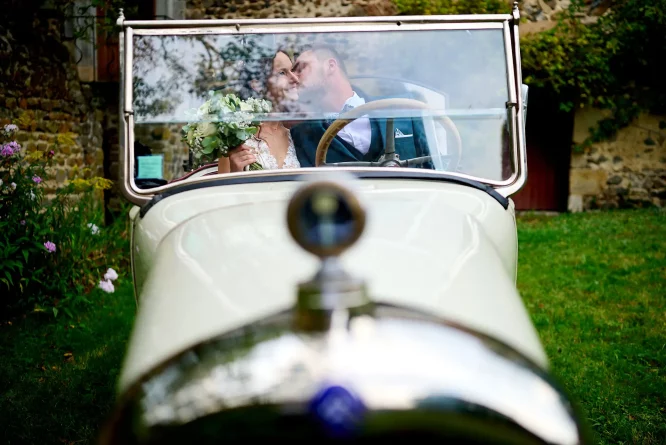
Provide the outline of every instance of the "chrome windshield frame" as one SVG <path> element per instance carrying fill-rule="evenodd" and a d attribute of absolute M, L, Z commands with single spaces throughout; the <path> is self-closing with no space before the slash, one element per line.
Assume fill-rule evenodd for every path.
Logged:
<path fill-rule="evenodd" d="M 119 37 L 120 63 L 120 163 L 119 181 L 121 190 L 126 199 L 137 205 L 143 205 L 164 191 L 188 183 L 211 180 L 211 176 L 193 178 L 143 190 L 136 185 L 133 174 L 135 165 L 132 147 L 134 143 L 133 74 L 133 36 L 138 35 L 169 35 L 244 34 L 338 32 L 367 32 L 468 29 L 503 29 L 504 37 L 509 99 L 506 105 L 509 115 L 509 129 L 512 153 L 513 173 L 507 180 L 495 181 L 455 172 L 432 171 L 443 178 L 454 176 L 487 184 L 503 196 L 508 197 L 521 189 L 526 180 L 526 152 L 523 123 L 522 82 L 518 34 L 519 15 L 515 7 L 513 14 L 481 15 L 359 17 L 220 20 L 171 20 L 137 21 L 125 20 L 121 13 L 117 23 L 121 29 Z M 232 175 L 238 179 L 237 175 L 266 176 L 266 180 L 280 172 L 266 170 L 254 172 L 244 172 Z M 395 168 L 375 168 L 374 171 L 385 170 L 395 174 Z M 313 169 L 303 169 L 303 174 L 311 174 Z M 359 167 L 345 167 L 342 169 L 354 171 Z"/>

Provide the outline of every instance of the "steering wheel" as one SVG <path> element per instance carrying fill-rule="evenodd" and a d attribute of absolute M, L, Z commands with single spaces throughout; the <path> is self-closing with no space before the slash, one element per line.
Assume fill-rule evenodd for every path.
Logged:
<path fill-rule="evenodd" d="M 360 166 L 383 167 L 411 167 L 423 164 L 432 160 L 432 156 L 426 156 L 404 160 L 400 160 L 395 150 L 394 118 L 387 119 L 386 141 L 384 153 L 376 162 L 355 161 L 326 164 L 326 156 L 331 143 L 335 137 L 346 125 L 370 112 L 391 107 L 413 109 L 432 109 L 428 105 L 418 100 L 399 98 L 391 98 L 369 102 L 354 108 L 338 118 L 327 129 L 318 144 L 315 156 L 315 166 Z M 447 116 L 436 116 L 435 118 L 443 127 L 451 132 L 455 141 L 455 153 L 453 157 L 452 170 L 457 170 L 462 156 L 462 142 L 459 131 L 451 119 Z"/>

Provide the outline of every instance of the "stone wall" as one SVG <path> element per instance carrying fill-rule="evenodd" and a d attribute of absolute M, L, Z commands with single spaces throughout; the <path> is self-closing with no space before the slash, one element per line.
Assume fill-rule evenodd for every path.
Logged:
<path fill-rule="evenodd" d="M 520 3 L 521 15 L 529 22 L 551 22 L 555 23 L 557 19 L 562 12 L 567 10 L 571 4 L 571 0 L 522 0 Z M 585 5 L 579 13 L 579 17 L 583 23 L 589 23 L 593 22 L 607 11 L 611 5 L 612 0 L 584 0 Z"/>
<path fill-rule="evenodd" d="M 45 183 L 47 193 L 54 193 L 56 188 L 79 173 L 82 177 L 103 176 L 103 124 L 106 114 L 95 107 L 96 101 L 91 86 L 81 83 L 67 47 L 62 43 L 57 19 L 36 16 L 34 20 L 17 23 L 7 22 L 0 24 L 0 34 L 6 38 L 0 42 L 0 89 L 3 93 L 0 97 L 0 125 L 14 123 L 21 127 L 16 139 L 29 152 L 55 150 L 54 179 Z M 88 172 L 82 172 L 87 166 Z"/>
<path fill-rule="evenodd" d="M 59 20 L 37 15 L 18 23 L 3 21 L 0 27 L 0 55 L 0 126 L 13 121 L 22 127 L 16 139 L 29 151 L 56 149 L 55 181 L 46 183 L 48 192 L 53 193 L 58 185 L 71 178 L 85 167 L 91 168 L 87 175 L 101 175 L 117 181 L 119 167 L 117 83 L 101 84 L 86 84 L 79 80 L 71 49 L 61 40 Z M 666 129 L 661 128 L 664 117 L 643 115 L 627 129 L 622 130 L 614 140 L 596 144 L 584 153 L 572 155 L 569 208 L 573 211 L 594 208 L 625 207 L 666 204 L 666 152 Z M 391 0 L 187 0 L 183 18 L 251 18 L 383 15 L 392 15 L 398 13 Z M 165 153 L 165 178 L 182 176 L 182 162 L 188 154 L 179 140 L 177 127 L 137 129 L 138 138 L 156 153 Z M 569 4 L 571 0 L 522 0 L 519 5 L 528 23 L 521 25 L 521 33 L 544 31 L 553 25 L 557 17 Z M 594 122 L 601 116 L 598 111 L 582 110 L 576 114 L 574 142 L 580 142 Z M 592 21 L 607 10 L 610 1 L 589 0 L 583 21 Z M 116 192 L 109 192 L 106 197 L 119 202 Z"/>
<path fill-rule="evenodd" d="M 588 209 L 607 208 L 621 208 L 655 206 L 661 207 L 666 205 L 666 116 L 658 116 L 643 114 L 629 126 L 623 129 L 611 140 L 595 144 L 583 153 L 573 153 L 570 174 L 569 210 L 574 212 Z M 576 114 L 573 140 L 578 144 L 585 140 L 591 127 L 600 119 L 604 117 L 604 112 L 592 109 L 583 109 Z"/>
<path fill-rule="evenodd" d="M 395 15 L 397 11 L 391 0 L 188 0 L 185 12 L 185 19 L 196 19 L 211 18 L 224 19 L 247 18 L 307 17 L 360 16 Z"/>

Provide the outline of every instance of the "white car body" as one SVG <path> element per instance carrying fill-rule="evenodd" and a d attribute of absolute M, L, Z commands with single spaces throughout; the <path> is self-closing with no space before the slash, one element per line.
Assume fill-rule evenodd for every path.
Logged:
<path fill-rule="evenodd" d="M 121 392 L 156 365 L 190 346 L 222 332 L 226 332 L 292 305 L 297 284 L 313 274 L 318 266 L 317 259 L 295 245 L 287 230 L 285 214 L 288 201 L 299 182 L 243 184 L 194 190 L 176 195 L 155 205 L 143 219 L 136 217 L 133 223 L 133 266 L 138 298 L 138 313 L 119 388 Z M 369 221 L 363 237 L 342 259 L 347 268 L 367 280 L 373 300 L 422 309 L 500 339 L 546 368 L 547 360 L 529 316 L 516 289 L 517 237 L 513 207 L 505 209 L 485 192 L 454 184 L 424 183 L 418 180 L 364 180 L 359 187 L 360 195 L 366 203 Z M 372 266 L 381 257 L 382 267 Z"/>
<path fill-rule="evenodd" d="M 522 85 L 518 32 L 519 14 L 516 6 L 511 15 L 243 20 L 127 21 L 121 16 L 122 101 L 121 188 L 126 198 L 137 205 L 131 209 L 131 263 L 138 311 L 118 383 L 118 409 L 107 428 L 103 444 L 207 442 L 238 433 L 242 444 L 250 437 L 287 438 L 299 428 L 275 426 L 286 417 L 307 423 L 312 416 L 326 417 L 318 407 L 322 387 L 343 391 L 352 411 L 360 407 L 381 421 L 380 434 L 396 435 L 393 415 L 406 416 L 419 428 L 447 436 L 463 414 L 480 423 L 460 424 L 466 439 L 481 431 L 510 441 L 518 438 L 486 420 L 499 414 L 533 443 L 582 444 L 584 433 L 568 400 L 548 376 L 548 359 L 516 287 L 518 244 L 514 204 L 510 199 L 527 181 L 525 127 L 528 88 Z M 141 125 L 184 123 L 180 115 L 146 117 L 135 102 L 136 84 L 161 88 L 151 71 L 154 61 L 134 48 L 145 39 L 169 44 L 209 39 L 216 45 L 249 36 L 305 34 L 373 36 L 376 45 L 384 35 L 404 39 L 450 33 L 473 46 L 479 31 L 489 30 L 496 38 L 485 43 L 500 69 L 487 68 L 500 79 L 489 107 L 479 96 L 457 111 L 456 92 L 417 82 L 409 87 L 429 112 L 446 106 L 444 118 L 432 115 L 458 143 L 439 145 L 440 137 L 426 131 L 425 140 L 440 152 L 426 156 L 435 167 L 417 168 L 412 164 L 357 165 L 278 171 L 272 170 L 219 174 L 215 165 L 170 181 L 137 175 L 136 128 Z M 331 171 L 346 174 L 340 205 L 358 200 L 348 216 L 362 235 L 334 264 L 328 254 L 318 258 L 296 242 L 294 218 L 306 228 L 306 213 L 289 213 L 305 184 L 333 187 L 325 181 Z M 252 424 L 255 415 L 275 414 L 277 423 Z M 320 139 L 331 144 L 337 122 Z M 387 136 L 381 162 L 387 161 L 391 145 Z M 403 117 L 387 116 L 391 131 Z M 140 62 L 149 75 L 136 82 Z M 360 303 L 340 299 L 347 289 Z M 473 129 L 488 124 L 490 132 L 474 134 Z M 326 427 L 349 427 L 329 418 Z M 380 86 L 387 78 L 369 76 Z M 472 162 L 459 167 L 464 153 Z M 220 436 L 205 436 L 211 427 Z M 412 418 L 417 409 L 426 417 Z M 185 100 L 197 99 L 189 90 Z"/>

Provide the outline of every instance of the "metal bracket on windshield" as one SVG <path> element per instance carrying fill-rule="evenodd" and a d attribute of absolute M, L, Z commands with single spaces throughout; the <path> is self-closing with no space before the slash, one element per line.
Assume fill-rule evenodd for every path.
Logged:
<path fill-rule="evenodd" d="M 520 14 L 519 3 L 518 1 L 514 1 L 513 5 L 512 14 L 514 25 L 519 25 L 520 19 Z"/>

